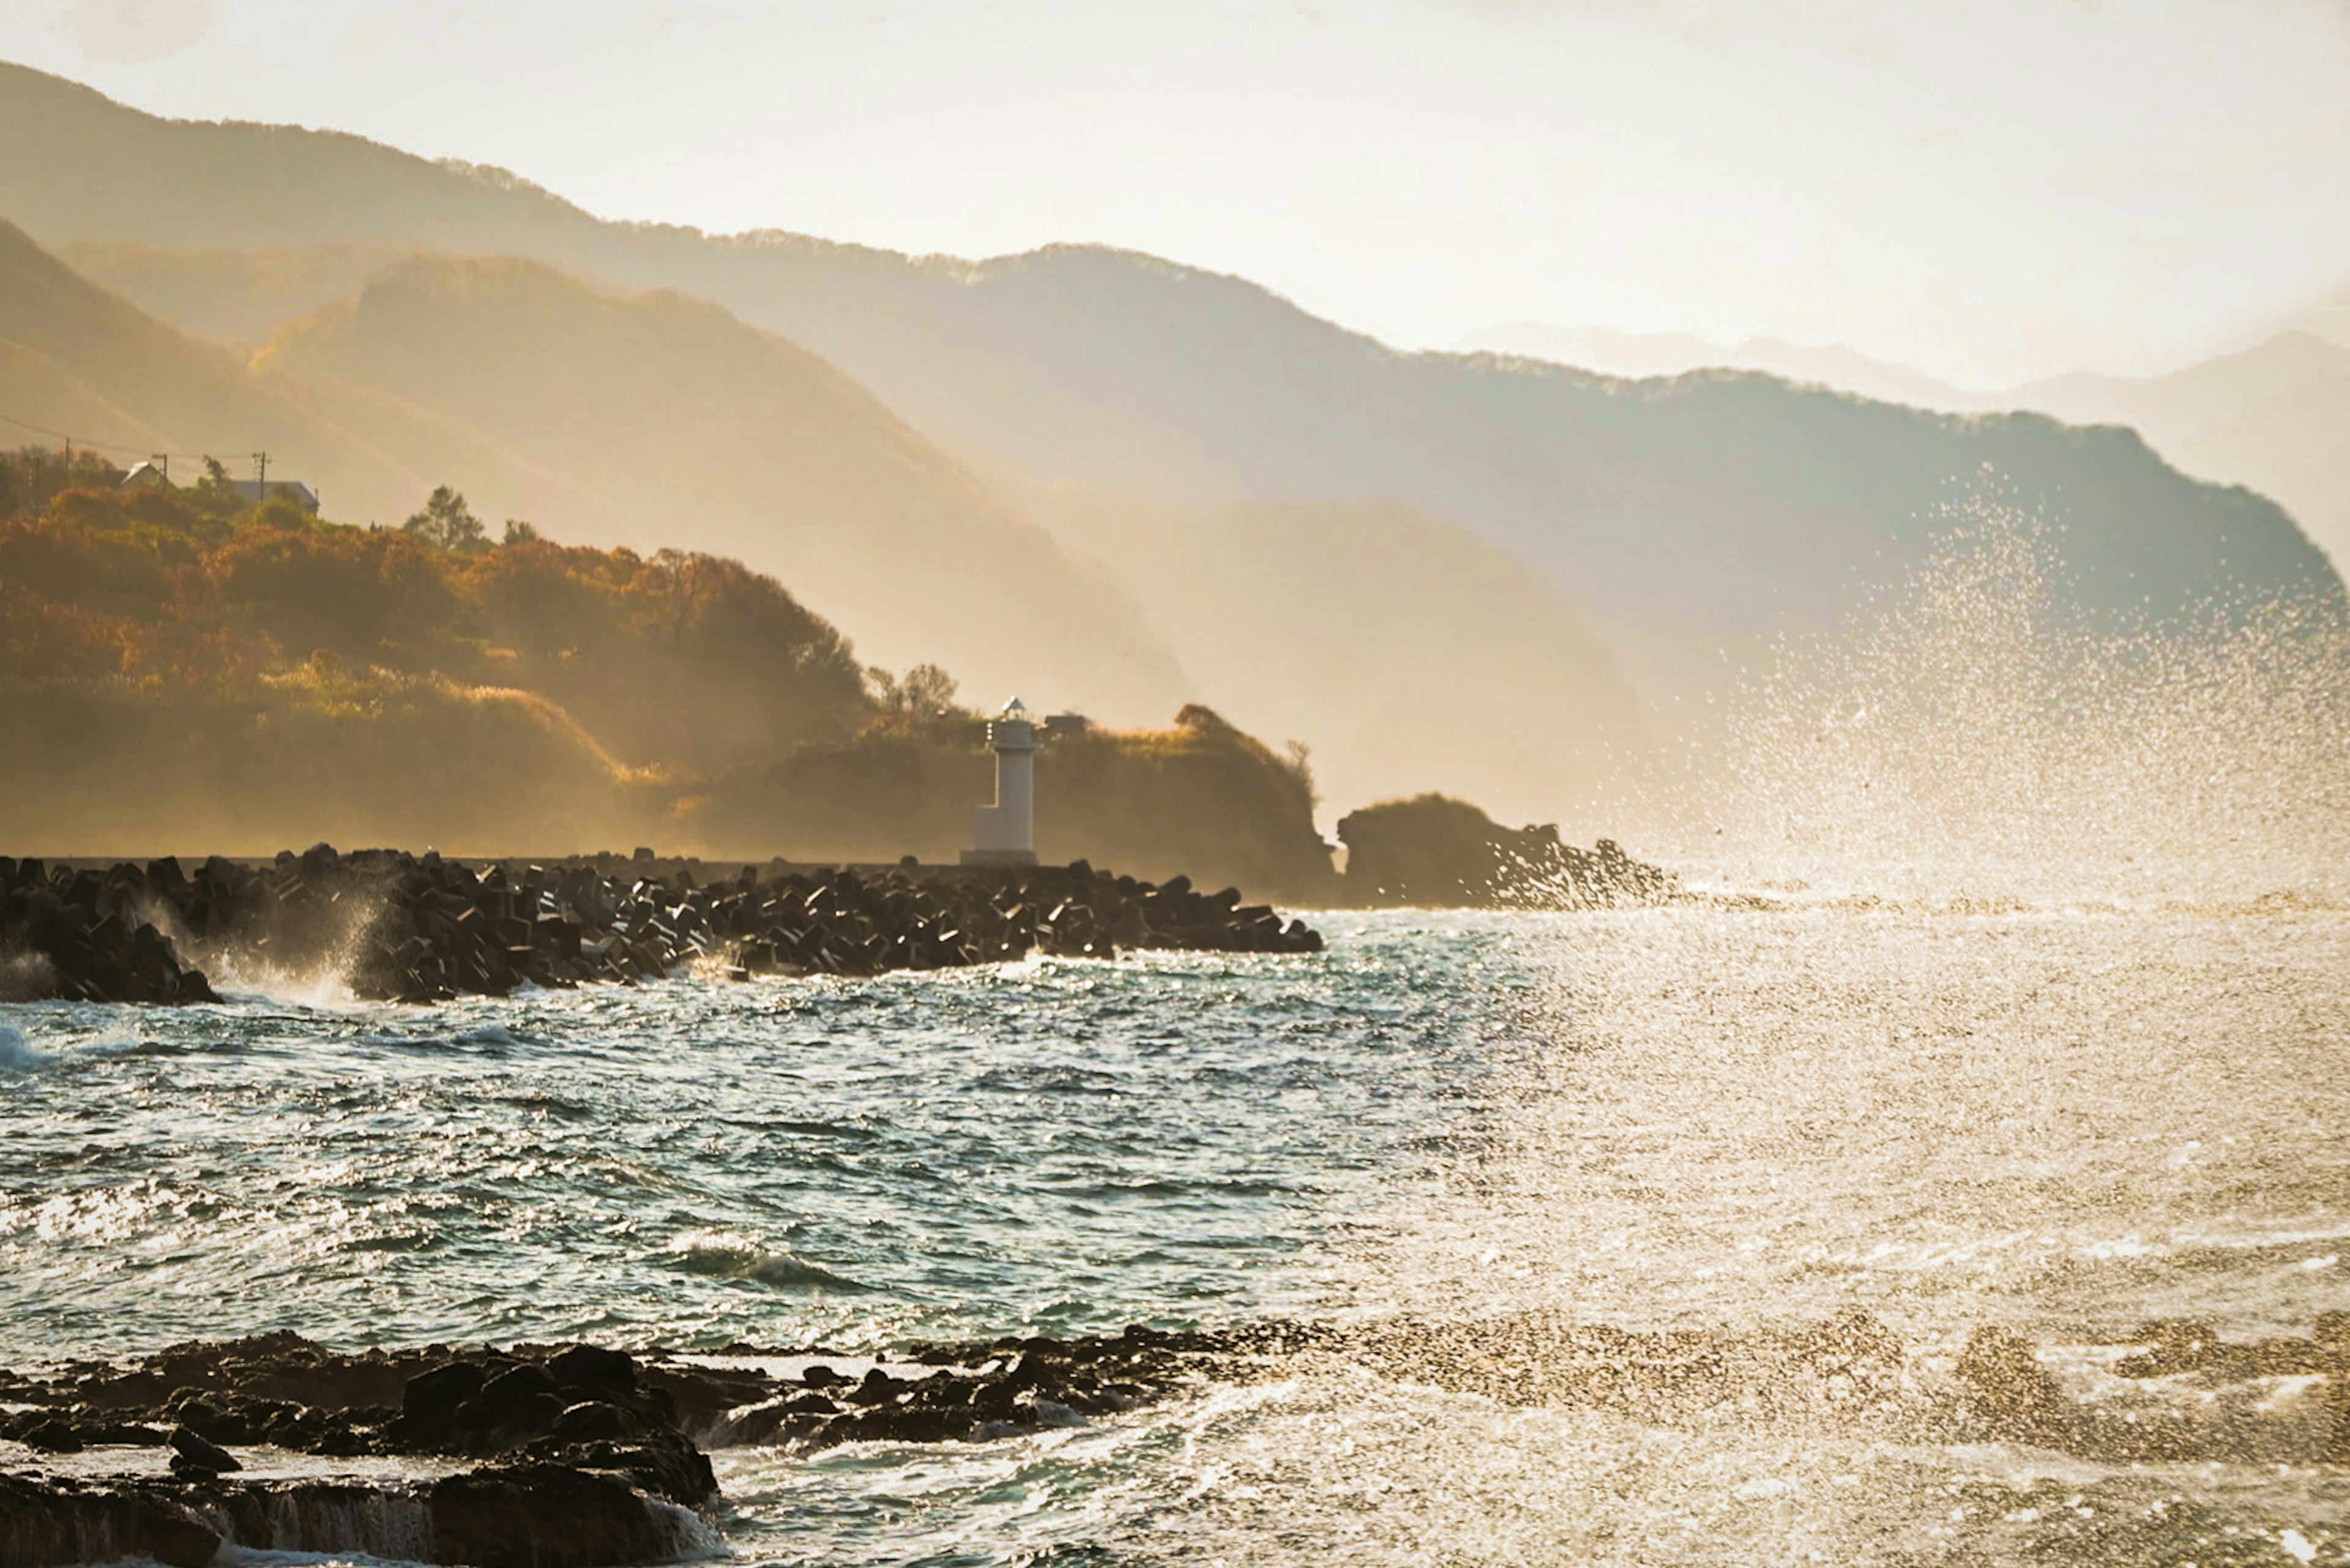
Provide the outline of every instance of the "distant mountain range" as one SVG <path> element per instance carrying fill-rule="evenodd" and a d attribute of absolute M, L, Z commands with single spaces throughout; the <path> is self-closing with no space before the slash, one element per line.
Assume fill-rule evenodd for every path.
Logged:
<path fill-rule="evenodd" d="M 1801 346 L 1766 337 L 1724 347 L 1686 334 L 1638 334 L 1517 323 L 1489 328 L 1462 338 L 1462 349 L 1514 354 L 1633 376 L 1674 376 L 1706 369 L 1739 369 L 1929 410 L 1961 412 L 2032 409 L 2075 424 L 2117 424 L 2136 428 L 2167 461 L 2199 478 L 2248 486 L 2281 503 L 2340 567 L 2350 563 L 2350 290 L 2338 302 L 2322 306 L 2260 342 L 2162 376 L 2137 378 L 2075 374 L 1996 390 L 1960 388 L 1911 369 L 1835 346 Z"/>
<path fill-rule="evenodd" d="M 2168 375 L 2142 379 L 2074 376 L 2027 385 L 2013 393 L 2019 402 L 2077 422 L 2126 423 L 2141 431 L 2168 460 L 2192 475 L 2251 486 L 2284 505 L 2340 567 L 2350 567 L 2350 343 L 2297 329 Z"/>
<path fill-rule="evenodd" d="M 888 662 L 934 656 L 973 682 L 1140 717 L 1195 695 L 1252 728 L 1314 742 L 1326 784 L 1348 801 L 1434 785 L 1480 794 L 1512 819 L 1558 815 L 1623 753 L 1678 729 L 1704 690 L 1782 632 L 1827 628 L 1918 567 L 1979 484 L 2057 521 L 2071 615 L 2183 625 L 2210 598 L 2343 597 L 2340 579 L 2286 514 L 2259 494 L 2183 478 L 2127 430 L 2073 430 L 2038 414 L 1937 414 L 1746 372 L 1632 380 L 1496 354 L 1404 354 L 1309 316 L 1256 286 L 1139 254 L 1074 245 L 979 263 L 919 257 L 775 233 L 730 237 L 600 220 L 504 171 L 432 163 L 338 132 L 159 120 L 57 78 L 0 66 L 0 213 L 176 331 L 172 354 L 317 434 L 205 433 L 238 454 L 265 436 L 307 466 L 343 463 L 327 495 L 382 516 L 440 480 L 560 536 L 723 548 L 775 572 Z M 72 388 L 26 373 L 0 379 L 0 411 L 32 420 Z M 108 403 L 175 444 L 195 439 L 157 395 Z M 265 346 L 249 362 L 197 339 Z"/>

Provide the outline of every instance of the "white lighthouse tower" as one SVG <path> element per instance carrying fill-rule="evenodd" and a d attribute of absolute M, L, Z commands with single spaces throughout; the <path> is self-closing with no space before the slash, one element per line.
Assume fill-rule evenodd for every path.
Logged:
<path fill-rule="evenodd" d="M 1035 727 L 1024 703 L 1015 696 L 988 725 L 988 741 L 996 756 L 996 799 L 994 805 L 975 808 L 972 813 L 973 847 L 962 853 L 962 863 L 967 866 L 1032 866 L 1038 863 L 1034 844 L 1034 756 L 1038 747 Z"/>

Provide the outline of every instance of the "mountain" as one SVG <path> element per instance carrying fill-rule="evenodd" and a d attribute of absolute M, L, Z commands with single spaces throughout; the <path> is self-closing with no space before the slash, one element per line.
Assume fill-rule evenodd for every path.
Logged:
<path fill-rule="evenodd" d="M 1069 245 L 980 263 L 898 254 L 775 233 L 715 239 L 691 230 L 604 222 L 504 171 L 431 163 L 347 135 L 276 127 L 174 123 L 137 113 L 71 84 L 16 68 L 0 72 L 0 133 L 16 151 L 0 169 L 0 209 L 56 242 L 130 241 L 183 249 L 377 245 L 528 255 L 630 288 L 666 287 L 702 296 L 837 365 L 915 428 L 980 471 L 1177 511 L 1255 504 L 1389 501 L 1461 529 L 1541 571 L 1586 614 L 1659 721 L 1783 631 L 1827 628 L 1914 572 L 1979 496 L 2056 522 L 2073 615 L 2090 623 L 2189 623 L 2207 600 L 2314 596 L 2340 607 L 2341 581 L 2285 514 L 2259 495 L 2184 479 L 2126 430 L 2070 430 L 2042 415 L 1930 415 L 1751 374 L 1704 373 L 1639 382 L 1492 355 L 1406 355 L 1320 320 L 1247 282 L 1128 253 Z"/>
<path fill-rule="evenodd" d="M 858 631 L 865 657 L 897 665 L 943 662 L 980 692 L 1010 691 L 1042 668 L 1060 672 L 1059 700 L 1136 718 L 1169 713 L 1193 693 L 1143 618 L 1097 567 L 1071 559 L 829 365 L 708 305 L 671 296 L 618 296 L 525 261 L 399 260 L 360 294 L 289 325 L 255 361 L 169 328 L 78 276 L 14 228 L 0 226 L 0 409 L 19 421 L 120 449 L 224 455 L 243 472 L 246 453 L 272 450 L 282 476 L 307 481 L 337 516 L 389 521 L 406 516 L 440 478 L 461 474 L 474 508 L 488 518 L 539 519 L 568 540 L 716 551 L 777 572 L 827 615 Z"/>
<path fill-rule="evenodd" d="M 2292 332 L 2166 376 L 2141 380 L 2075 375 L 2016 389 L 2015 400 L 2069 420 L 2127 423 L 2140 430 L 2166 458 L 2188 472 L 2253 486 L 2284 504 L 2337 564 L 2350 563 L 2350 345 L 2309 332 Z"/>
<path fill-rule="evenodd" d="M 1634 334 L 1514 323 L 1486 329 L 1461 339 L 1461 348 L 1512 353 L 1628 377 L 1674 376 L 1698 369 L 1745 369 L 1886 401 L 1945 411 L 2036 410 L 2074 424 L 2124 425 L 2137 430 L 2166 462 L 2206 481 L 2250 487 L 2280 503 L 2338 566 L 2350 562 L 2350 303 L 2334 303 L 2308 311 L 2300 328 L 2158 378 L 2130 379 L 2083 373 L 2052 378 L 1996 392 L 1963 389 L 1838 346 L 1797 346 L 1765 337 L 1726 348 L 1686 334 Z"/>
<path fill-rule="evenodd" d="M 130 485 L 83 453 L 76 483 L 20 484 L 32 463 L 0 462 L 0 723 L 17 765 L 0 769 L 0 816 L 44 854 L 145 855 L 199 844 L 238 854 L 319 838 L 435 845 L 451 853 L 538 855 L 658 843 L 676 853 L 886 863 L 910 852 L 951 863 L 993 784 L 984 722 L 946 704 L 932 680 L 920 702 L 873 690 L 845 639 L 776 582 L 719 556 L 615 550 L 333 524 L 280 498 L 255 507 L 229 485 Z M 1047 857 L 1232 882 L 1288 899 L 1328 899 L 1336 890 L 1303 771 L 1203 708 L 1186 707 L 1171 729 L 1140 732 L 1049 726 L 1036 804 L 1038 841 Z"/>
<path fill-rule="evenodd" d="M 1041 670 L 1056 673 L 1056 700 L 1134 717 L 1169 713 L 1193 693 L 1139 613 L 1101 573 L 1075 561 L 831 365 L 704 302 L 665 292 L 629 296 L 596 288 L 536 262 L 420 256 L 399 264 L 359 293 L 283 328 L 255 361 L 264 379 L 301 389 L 357 424 L 382 425 L 395 410 L 410 416 L 421 460 L 444 432 L 467 431 L 516 460 L 507 478 L 468 493 L 487 515 L 543 519 L 567 539 L 734 555 L 784 580 L 884 663 L 942 662 L 979 691 L 1009 694 Z"/>
<path fill-rule="evenodd" d="M 12 225 L 0 221 L 0 408 L 16 421 L 0 431 L 26 441 L 39 426 L 113 449 L 115 456 L 132 460 L 148 451 L 192 456 L 210 452 L 242 465 L 256 449 L 305 453 L 305 478 L 326 495 L 350 486 L 380 493 L 419 493 L 419 476 L 255 378 L 238 356 L 154 321 L 128 302 L 78 276 Z"/>
<path fill-rule="evenodd" d="M 1604 328 L 1565 328 L 1540 323 L 1504 323 L 1466 335 L 1454 345 L 1459 351 L 1529 358 L 1631 379 L 1670 377 L 1699 369 L 1735 369 L 1762 372 L 1796 384 L 1825 387 L 1877 400 L 1946 411 L 1976 410 L 1997 406 L 1988 395 L 1952 386 L 1911 367 L 1874 358 L 1840 345 L 1801 345 L 1765 336 L 1726 347 L 1684 333 L 1630 333 Z"/>
<path fill-rule="evenodd" d="M 286 323 L 351 296 L 416 253 L 412 247 L 326 244 L 307 247 L 188 253 L 125 241 L 60 244 L 57 258 L 93 284 L 139 302 L 140 307 L 188 333 L 222 344 L 258 347 Z"/>

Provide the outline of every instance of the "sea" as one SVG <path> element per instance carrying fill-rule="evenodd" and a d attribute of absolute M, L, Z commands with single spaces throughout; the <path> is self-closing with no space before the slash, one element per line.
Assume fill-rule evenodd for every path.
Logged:
<path fill-rule="evenodd" d="M 1832 644 L 1793 649 L 1731 696 L 1717 745 L 1613 802 L 1626 846 L 1675 869 L 1686 896 L 1649 908 L 1308 913 L 1328 949 L 1307 958 L 1147 953 L 842 981 L 696 977 L 411 1007 L 356 1002 L 332 975 L 228 971 L 218 1007 L 0 1007 L 0 1363 L 20 1368 L 286 1328 L 337 1346 L 575 1339 L 682 1354 L 742 1343 L 884 1355 L 913 1339 L 1305 1321 L 1411 1326 L 1431 1370 L 1319 1355 L 1131 1411 L 986 1443 L 722 1450 L 711 1557 L 748 1564 L 1272 1563 L 2214 1564 L 2350 1563 L 2350 1469 L 2322 1464 L 2327 1392 L 2313 1376 L 2128 1379 L 2113 1370 L 2151 1319 L 2195 1319 L 2234 1339 L 2308 1334 L 2319 1312 L 2350 1308 L 2350 774 L 2342 643 L 2248 619 L 2192 658 L 2066 640 L 2012 602 L 2035 581 L 2010 531 Z M 1887 1398 L 1510 1404 L 1438 1374 L 1452 1334 L 1511 1319 L 1710 1333 L 1732 1346 L 1857 1311 L 1898 1340 L 1899 1386 Z M 2210 1433 L 2191 1459 L 2134 1459 L 1962 1428 L 1937 1417 L 1968 1336 L 1989 1324 L 2025 1336 L 2076 1407 Z"/>

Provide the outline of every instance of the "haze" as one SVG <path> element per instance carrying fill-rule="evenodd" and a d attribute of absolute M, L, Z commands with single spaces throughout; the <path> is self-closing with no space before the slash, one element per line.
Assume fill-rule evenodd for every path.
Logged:
<path fill-rule="evenodd" d="M 1836 343 L 1975 387 L 2085 369 L 2143 375 L 2247 343 L 2350 281 L 2350 13 L 2336 0 L 2004 0 L 1960 5 L 1802 0 L 1769 6 L 1633 0 L 1387 0 L 1343 5 L 1036 0 L 696 5 L 197 0 L 34 0 L 0 15 L 0 56 L 76 78 L 153 113 L 333 126 L 426 154 L 507 166 L 603 215 L 734 231 L 772 226 L 915 252 L 987 256 L 1067 240 L 1112 243 L 1253 278 L 1320 314 L 1402 346 L 1446 346 L 1501 322 Z"/>

